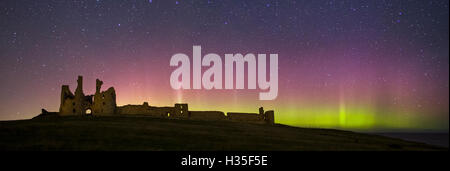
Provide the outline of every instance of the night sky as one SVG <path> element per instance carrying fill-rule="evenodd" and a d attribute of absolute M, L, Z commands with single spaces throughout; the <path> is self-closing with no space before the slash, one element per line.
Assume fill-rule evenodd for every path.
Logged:
<path fill-rule="evenodd" d="M 45 1 L 1 0 L 0 5 L 0 120 L 24 119 L 36 116 L 42 108 L 57 112 L 59 105 L 61 85 L 66 84 L 74 91 L 78 74 L 84 76 L 84 94 L 95 93 L 95 78 L 104 80 L 103 91 L 111 86 L 115 87 L 118 105 L 141 104 L 145 101 L 157 106 L 171 106 L 177 102 L 188 102 L 191 110 L 211 110 L 257 112 L 259 106 L 275 110 L 276 122 L 296 126 L 334 128 L 361 130 L 449 131 L 449 0 L 427 1 L 395 1 L 375 0 L 371 1 L 317 0 L 301 1 L 283 0 L 273 1 L 255 0 L 251 1 L 237 0 L 233 1 L 143 0 L 107 0 Z M 263 101 L 258 100 L 259 90 L 173 90 L 170 86 L 170 74 L 176 68 L 168 66 L 171 56 L 177 53 L 184 53 L 192 57 L 192 45 L 202 45 L 202 54 L 217 53 L 223 58 L 225 53 L 277 53 L 279 62 L 279 88 L 277 100 Z"/>

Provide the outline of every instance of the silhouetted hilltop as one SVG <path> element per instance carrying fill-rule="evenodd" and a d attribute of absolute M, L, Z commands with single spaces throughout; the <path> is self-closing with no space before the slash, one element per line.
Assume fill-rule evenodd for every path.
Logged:
<path fill-rule="evenodd" d="M 292 127 L 279 124 L 271 125 L 224 121 L 207 121 L 183 119 L 170 119 L 146 117 L 137 115 L 129 116 L 108 116 L 98 117 L 88 116 L 60 117 L 56 115 L 48 114 L 31 120 L 7 121 L 0 121 L 0 135 L 2 139 L 0 143 L 0 150 L 239 150 L 372 150 L 449 150 L 445 148 L 441 148 L 421 143 L 411 142 L 382 136 L 365 134 L 329 129 L 315 129 Z"/>

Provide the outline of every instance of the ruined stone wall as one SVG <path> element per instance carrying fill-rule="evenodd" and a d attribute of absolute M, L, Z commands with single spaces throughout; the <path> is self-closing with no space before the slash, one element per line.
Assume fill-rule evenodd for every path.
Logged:
<path fill-rule="evenodd" d="M 116 113 L 118 114 L 127 115 L 144 115 L 158 117 L 169 117 L 174 116 L 175 112 L 175 108 L 173 107 L 153 107 L 148 105 L 148 103 L 144 103 L 143 105 L 129 105 L 121 106 L 117 107 Z"/>
<path fill-rule="evenodd" d="M 189 111 L 189 117 L 190 119 L 201 120 L 227 120 L 226 116 L 225 116 L 224 112 L 218 111 Z"/>
<path fill-rule="evenodd" d="M 117 107 L 117 111 L 116 109 L 117 114 L 121 114 L 125 115 L 129 114 L 130 115 L 136 114 L 140 115 L 145 114 L 150 114 L 148 115 L 155 114 L 151 112 L 150 107 L 141 105 L 124 105 L 126 106 L 121 106 Z M 159 113 L 158 115 L 160 115 Z"/>
<path fill-rule="evenodd" d="M 242 113 L 232 112 L 228 112 L 227 115 L 228 119 L 232 121 L 247 122 L 264 122 L 264 115 L 262 115 L 255 113 Z"/>

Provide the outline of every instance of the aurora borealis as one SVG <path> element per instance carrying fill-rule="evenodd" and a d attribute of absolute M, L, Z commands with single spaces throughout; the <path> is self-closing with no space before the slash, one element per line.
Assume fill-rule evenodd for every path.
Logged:
<path fill-rule="evenodd" d="M 187 102 L 191 110 L 211 110 L 257 112 L 259 106 L 275 110 L 275 118 L 277 123 L 306 127 L 337 128 L 355 130 L 449 131 L 449 2 L 445 0 L 428 1 L 384 0 L 363 1 L 355 0 L 346 1 L 330 0 L 286 1 L 252 0 L 248 1 L 134 0 L 125 1 L 117 0 L 36 1 L 16 0 L 2 0 L 0 4 L 0 83 L 0 120 L 24 119 L 36 116 L 42 108 L 57 112 L 59 105 L 61 85 L 68 84 L 74 92 L 77 75 L 84 75 L 84 94 L 92 94 L 95 90 L 95 78 L 104 80 L 103 90 L 114 85 L 118 105 L 148 103 L 157 106 L 171 106 L 176 102 Z M 201 45 L 203 54 L 216 53 L 223 57 L 225 53 L 278 53 L 279 67 L 278 97 L 271 101 L 258 101 L 259 90 L 173 90 L 169 84 L 170 74 L 175 68 L 169 66 L 169 59 L 176 53 L 192 54 L 192 45 Z"/>

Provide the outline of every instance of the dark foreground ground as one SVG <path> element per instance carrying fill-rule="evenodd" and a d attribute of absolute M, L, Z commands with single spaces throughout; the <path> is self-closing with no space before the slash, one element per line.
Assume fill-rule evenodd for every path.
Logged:
<path fill-rule="evenodd" d="M 427 144 L 439 146 L 448 148 L 449 146 L 449 133 L 441 132 L 424 132 L 426 133 L 421 132 L 417 133 L 418 132 L 379 132 L 377 133 L 373 133 L 371 134 L 375 134 L 389 137 L 398 138 L 405 140 L 413 141 L 418 142 L 422 142 Z"/>
<path fill-rule="evenodd" d="M 441 148 L 429 145 L 380 136 L 328 129 L 316 129 L 292 127 L 283 125 L 266 125 L 230 122 L 224 121 L 203 121 L 164 119 L 142 117 L 66 117 L 62 118 L 42 118 L 30 120 L 12 121 L 0 121 L 0 150 L 234 150 L 239 151 L 258 150 L 449 150 L 445 148 Z"/>

